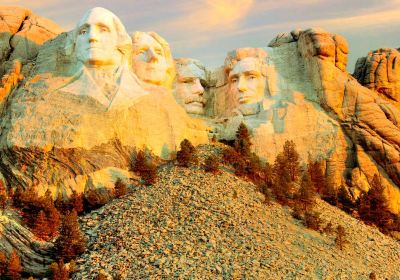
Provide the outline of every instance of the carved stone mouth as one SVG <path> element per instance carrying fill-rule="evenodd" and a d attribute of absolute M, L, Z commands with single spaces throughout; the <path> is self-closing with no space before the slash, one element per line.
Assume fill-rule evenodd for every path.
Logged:
<path fill-rule="evenodd" d="M 203 108 L 205 104 L 201 102 L 193 101 L 194 102 L 186 103 L 189 105 Z"/>

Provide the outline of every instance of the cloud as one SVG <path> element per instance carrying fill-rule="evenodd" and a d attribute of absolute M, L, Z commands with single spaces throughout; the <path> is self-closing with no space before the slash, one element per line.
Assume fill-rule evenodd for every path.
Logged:
<path fill-rule="evenodd" d="M 371 10 L 355 16 L 349 16 L 330 18 L 322 18 L 310 20 L 298 21 L 288 21 L 261 25 L 233 30 L 222 35 L 226 37 L 265 31 L 266 30 L 277 30 L 277 32 L 290 31 L 296 28 L 301 28 L 320 27 L 324 28 L 328 31 L 340 32 L 341 31 L 357 31 L 374 29 L 387 26 L 400 25 L 400 7 L 396 5 L 387 10 L 381 11 Z M 389 3 L 400 3 L 400 0 L 393 0 Z"/>
<path fill-rule="evenodd" d="M 1 5 L 6 6 L 20 6 L 29 8 L 33 9 L 37 8 L 41 8 L 49 6 L 56 6 L 60 4 L 61 0 L 41 0 L 29 1 L 29 2 L 21 0 L 2 0 L 1 3 Z"/>
<path fill-rule="evenodd" d="M 187 31 L 191 32 L 194 36 L 199 35 L 203 37 L 204 34 L 213 33 L 224 30 L 232 30 L 238 27 L 240 23 L 249 13 L 254 4 L 254 0 L 204 0 L 200 1 L 186 2 L 181 7 L 181 13 L 182 15 L 166 23 L 164 23 L 152 27 L 156 30 L 177 30 L 187 32 Z"/>

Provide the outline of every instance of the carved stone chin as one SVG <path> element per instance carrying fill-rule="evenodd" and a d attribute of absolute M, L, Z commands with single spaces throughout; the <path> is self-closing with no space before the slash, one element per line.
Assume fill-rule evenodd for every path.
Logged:
<path fill-rule="evenodd" d="M 191 114 L 200 115 L 205 115 L 206 98 L 204 97 L 205 93 L 206 79 L 206 69 L 199 61 L 192 59 L 181 58 L 176 60 L 176 67 L 177 73 L 175 94 L 177 95 L 178 102 L 182 104 L 187 113 Z"/>

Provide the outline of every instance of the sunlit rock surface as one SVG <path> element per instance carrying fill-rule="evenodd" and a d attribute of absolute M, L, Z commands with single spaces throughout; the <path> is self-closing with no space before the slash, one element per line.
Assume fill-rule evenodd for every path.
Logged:
<path fill-rule="evenodd" d="M 298 30 L 277 35 L 266 48 L 242 48 L 229 53 L 223 66 L 211 71 L 204 68 L 204 74 L 198 75 L 193 92 L 189 91 L 187 68 L 181 60 L 176 77 L 168 42 L 153 32 L 137 32 L 131 37 L 126 34 L 125 28 L 117 17 L 105 9 L 95 8 L 84 15 L 74 30 L 59 35 L 36 50 L 35 66 L 26 73 L 15 64 L 7 69 L 10 95 L 4 103 L 1 122 L 0 144 L 3 154 L 0 168 L 9 185 L 38 185 L 68 194 L 73 188 L 81 192 L 93 186 L 88 178 L 100 173 L 109 186 L 118 176 L 129 177 L 127 170 L 129 155 L 134 148 L 148 147 L 156 154 L 166 158 L 177 149 L 181 140 L 187 138 L 195 144 L 206 143 L 213 134 L 220 139 L 232 140 L 241 121 L 246 122 L 253 134 L 254 152 L 272 162 L 286 140 L 293 140 L 303 160 L 324 160 L 327 178 L 336 186 L 347 185 L 355 197 L 369 188 L 369 183 L 376 172 L 382 175 L 393 211 L 399 212 L 399 155 L 400 133 L 398 126 L 397 85 L 397 50 L 382 50 L 372 53 L 358 64 L 356 71 L 370 77 L 365 88 L 346 71 L 348 46 L 344 37 L 320 29 Z M 102 53 L 81 46 L 88 45 L 93 30 L 99 26 L 98 21 L 111 32 L 95 39 Z M 27 12 L 19 9 L 13 21 L 18 28 L 10 33 L 16 34 Z M 22 74 L 25 78 L 23 86 L 18 84 Z M 148 65 L 157 61 L 153 68 Z M 23 54 L 21 61 L 29 55 Z M 392 72 L 385 71 L 391 66 Z"/>
<path fill-rule="evenodd" d="M 1 121 L 0 146 L 4 153 L 1 169 L 10 185 L 37 185 L 40 193 L 48 188 L 69 195 L 72 189 L 82 192 L 94 186 L 89 178 L 95 173 L 113 166 L 123 171 L 128 169 L 131 151 L 135 148 L 140 149 L 146 147 L 161 157 L 168 158 L 171 152 L 176 150 L 183 139 L 188 138 L 195 144 L 209 142 L 206 127 L 201 121 L 192 120 L 177 102 L 170 91 L 160 86 L 144 85 L 131 70 L 128 63 L 132 47 L 132 43 L 122 24 L 111 12 L 101 8 L 96 8 L 87 12 L 73 31 L 62 34 L 42 47 L 39 52 L 36 65 L 23 85 L 11 93 L 5 105 L 4 114 Z M 108 27 L 112 34 L 98 37 L 92 37 L 91 29 L 98 28 L 100 22 Z M 119 174 L 110 172 L 108 178 L 102 177 L 106 182 L 115 181 Z M 104 44 L 96 44 L 92 50 L 90 39 Z M 116 44 L 116 49 L 109 48 L 106 42 Z M 98 181 L 97 188 L 105 185 Z"/>
<path fill-rule="evenodd" d="M 26 227 L 22 226 L 16 217 L 10 212 L 5 213 L 0 211 L 0 251 L 4 253 L 9 257 L 14 249 L 16 250 L 21 260 L 25 272 L 30 275 L 45 276 L 48 271 L 48 267 L 54 260 L 52 256 L 54 255 L 54 248 L 52 243 L 38 240 Z"/>

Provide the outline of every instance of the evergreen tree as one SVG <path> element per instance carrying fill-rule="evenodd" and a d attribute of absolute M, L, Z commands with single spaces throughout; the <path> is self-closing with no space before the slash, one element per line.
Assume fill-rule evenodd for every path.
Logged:
<path fill-rule="evenodd" d="M 4 210 L 7 204 L 8 198 L 7 192 L 3 181 L 1 179 L 0 181 L 0 209 Z"/>
<path fill-rule="evenodd" d="M 23 270 L 21 263 L 21 261 L 15 249 L 12 252 L 12 253 L 9 260 L 8 267 L 7 275 L 10 280 L 17 280 L 21 279 L 21 274 Z"/>
<path fill-rule="evenodd" d="M 321 224 L 322 222 L 320 218 L 320 214 L 312 211 L 306 211 L 304 215 L 304 223 L 306 227 L 316 231 L 319 231 L 321 227 Z"/>
<path fill-rule="evenodd" d="M 387 228 L 389 224 L 393 221 L 393 217 L 389 210 L 388 202 L 384 194 L 384 187 L 381 183 L 379 177 L 375 175 L 371 183 L 371 187 L 367 194 L 363 195 L 360 199 L 358 210 L 360 216 L 364 221 L 372 223 L 383 229 Z"/>
<path fill-rule="evenodd" d="M 37 217 L 33 228 L 32 231 L 35 235 L 41 239 L 46 240 L 48 240 L 50 233 L 49 224 L 46 216 L 43 210 L 42 209 L 39 213 L 39 214 Z"/>
<path fill-rule="evenodd" d="M 1 251 L 0 252 L 0 276 L 5 275 L 7 270 L 8 264 L 7 258 L 5 254 Z"/>
<path fill-rule="evenodd" d="M 337 206 L 338 204 L 338 194 L 335 187 L 330 183 L 328 181 L 325 185 L 326 188 L 321 190 L 321 198 L 329 203 L 334 206 Z"/>
<path fill-rule="evenodd" d="M 314 185 L 315 189 L 317 193 L 322 194 L 327 188 L 327 183 L 323 172 L 322 163 L 319 161 L 309 161 L 307 170 L 310 176 L 311 180 Z"/>
<path fill-rule="evenodd" d="M 134 162 L 132 170 L 134 172 L 139 173 L 143 172 L 143 170 L 144 166 L 147 161 L 147 159 L 144 150 L 140 150 L 137 154 L 135 159 Z"/>
<path fill-rule="evenodd" d="M 144 168 L 141 174 L 141 176 L 143 180 L 145 185 L 151 185 L 156 183 L 157 179 L 157 166 L 153 163 L 150 161 L 149 161 L 145 163 Z"/>
<path fill-rule="evenodd" d="M 292 186 L 291 185 L 291 179 L 287 165 L 286 159 L 283 153 L 279 153 L 276 158 L 273 167 L 273 182 L 272 189 L 274 194 L 276 198 L 279 202 L 284 203 L 290 198 Z"/>
<path fill-rule="evenodd" d="M 24 188 L 23 190 L 22 186 L 18 185 L 15 190 L 13 194 L 13 197 L 12 202 L 15 207 L 20 208 L 23 206 L 23 198 Z"/>
<path fill-rule="evenodd" d="M 267 161 L 262 168 L 262 173 L 264 178 L 264 182 L 267 187 L 271 187 L 273 184 L 273 170 L 271 164 L 270 165 Z"/>
<path fill-rule="evenodd" d="M 197 160 L 195 154 L 195 149 L 194 147 L 189 140 L 185 139 L 180 143 L 180 149 L 177 153 L 177 157 L 178 165 L 185 167 L 189 167 L 190 164 L 196 162 Z"/>
<path fill-rule="evenodd" d="M 215 174 L 219 172 L 219 159 L 215 155 L 211 155 L 207 157 L 204 163 L 204 168 L 206 172 L 209 172 Z"/>
<path fill-rule="evenodd" d="M 283 147 L 283 153 L 286 167 L 288 170 L 291 182 L 295 182 L 296 181 L 299 175 L 300 169 L 300 164 L 299 160 L 300 158 L 298 153 L 296 149 L 295 143 L 291 140 L 292 141 L 285 141 L 285 143 Z"/>
<path fill-rule="evenodd" d="M 343 227 L 340 225 L 339 225 L 336 230 L 337 235 L 335 241 L 336 246 L 341 250 L 343 250 L 346 243 L 347 245 L 348 241 L 346 239 L 346 233 L 344 227 Z"/>
<path fill-rule="evenodd" d="M 338 192 L 337 197 L 338 195 L 338 201 L 340 204 L 340 208 L 342 208 L 345 212 L 349 213 L 354 207 L 354 204 L 350 195 L 350 194 L 346 188 L 342 185 L 341 185 Z"/>
<path fill-rule="evenodd" d="M 233 164 L 238 161 L 241 157 L 240 154 L 235 151 L 236 150 L 229 146 L 226 146 L 222 153 L 222 158 L 224 163 L 229 164 Z"/>
<path fill-rule="evenodd" d="M 52 280 L 68 280 L 69 278 L 70 271 L 69 270 L 65 265 L 63 259 L 60 259 L 58 263 L 54 262 L 50 265 L 50 269 L 52 274 Z"/>
<path fill-rule="evenodd" d="M 73 190 L 71 196 L 69 200 L 70 206 L 71 204 L 71 209 L 69 210 L 75 209 L 77 213 L 78 214 L 82 213 L 84 209 L 83 200 L 83 196 L 82 194 L 78 194 L 75 190 Z"/>
<path fill-rule="evenodd" d="M 127 194 L 127 186 L 119 177 L 115 183 L 114 189 L 115 197 L 117 197 L 118 198 Z"/>
<path fill-rule="evenodd" d="M 64 198 L 61 192 L 59 192 L 55 201 L 54 200 L 54 205 L 60 213 L 64 214 L 68 211 L 70 211 L 70 207 L 69 204 Z"/>
<path fill-rule="evenodd" d="M 54 203 L 50 190 L 47 190 L 43 199 L 43 209 L 46 215 L 47 222 L 49 231 L 49 237 L 53 237 L 57 234 L 61 221 L 60 213 L 59 212 L 55 206 Z"/>
<path fill-rule="evenodd" d="M 314 186 L 308 173 L 306 172 L 305 172 L 302 177 L 300 188 L 296 196 L 297 203 L 299 203 L 304 212 L 306 212 L 312 208 L 315 202 L 315 191 Z"/>
<path fill-rule="evenodd" d="M 67 260 L 67 261 L 72 259 L 76 256 L 84 252 L 86 246 L 84 237 L 81 231 L 79 226 L 77 214 L 75 209 L 74 209 L 63 217 L 62 223 L 60 229 L 60 235 L 56 241 L 55 245 L 57 252 L 58 257 Z"/>
<path fill-rule="evenodd" d="M 237 152 L 241 155 L 247 158 L 250 154 L 250 148 L 252 144 L 251 141 L 250 133 L 247 127 L 244 123 L 241 123 L 238 128 L 237 132 L 236 133 L 236 138 L 234 143 L 234 147 Z"/>

